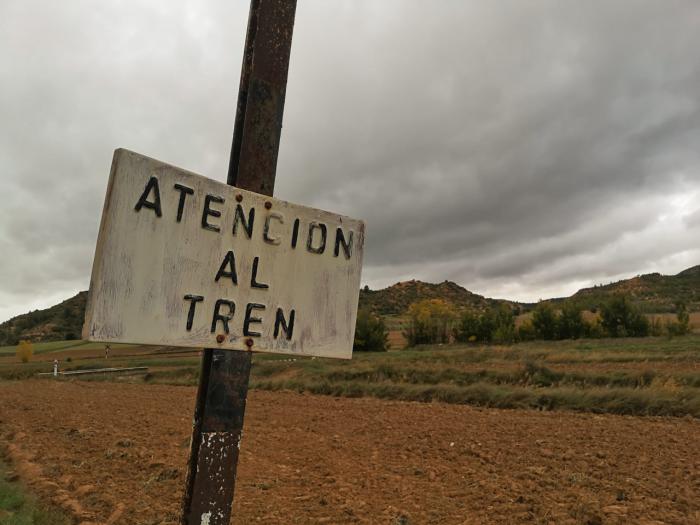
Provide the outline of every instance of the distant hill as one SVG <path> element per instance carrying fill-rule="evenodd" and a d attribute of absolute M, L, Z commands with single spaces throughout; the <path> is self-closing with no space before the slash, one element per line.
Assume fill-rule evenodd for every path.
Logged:
<path fill-rule="evenodd" d="M 700 311 L 700 265 L 685 270 L 675 275 L 668 276 L 657 273 L 647 274 L 605 285 L 601 285 L 582 289 L 575 293 L 571 298 L 576 300 L 585 308 L 589 309 L 596 308 L 610 296 L 621 293 L 629 296 L 644 312 L 652 313 L 674 312 L 678 301 L 684 302 L 691 311 Z"/>
<path fill-rule="evenodd" d="M 584 309 L 594 310 L 612 296 L 621 293 L 626 295 L 645 312 L 650 313 L 674 312 L 678 301 L 684 302 L 690 311 L 700 311 L 700 264 L 671 276 L 655 273 L 643 275 L 613 283 L 581 289 L 570 297 L 550 299 L 549 301 L 556 304 L 570 299 L 576 300 Z M 413 280 L 397 283 L 382 290 L 370 290 L 365 287 L 360 294 L 360 307 L 366 306 L 381 315 L 402 315 L 412 303 L 425 299 L 443 299 L 462 309 L 484 310 L 489 307 L 505 304 L 524 312 L 534 308 L 534 304 L 487 298 L 472 292 L 450 281 L 434 284 Z"/>
<path fill-rule="evenodd" d="M 584 309 L 594 310 L 610 297 L 619 293 L 627 294 L 646 313 L 674 312 L 677 301 L 683 301 L 691 311 L 700 311 L 700 264 L 670 277 L 656 273 L 642 275 L 613 283 L 581 289 L 569 298 L 549 299 L 554 304 L 570 299 L 576 300 Z M 507 304 L 516 310 L 527 311 L 535 305 L 483 297 L 449 281 L 435 284 L 413 280 L 397 283 L 382 290 L 371 290 L 366 287 L 360 291 L 360 307 L 367 307 L 382 315 L 403 315 L 412 303 L 425 299 L 442 299 L 451 303 L 459 309 L 482 310 L 503 304 Z M 37 310 L 13 318 L 0 325 L 0 345 L 14 345 L 21 339 L 28 339 L 37 342 L 80 338 L 87 296 L 87 292 L 81 292 L 75 296 L 45 310 Z"/>
<path fill-rule="evenodd" d="M 406 312 L 412 303 L 427 299 L 442 299 L 461 309 L 482 310 L 502 304 L 518 305 L 509 301 L 486 298 L 470 291 L 448 280 L 438 284 L 428 283 L 414 280 L 397 283 L 384 289 L 378 290 L 371 290 L 366 287 L 360 291 L 360 307 L 367 307 L 380 315 L 400 315 Z"/>
<path fill-rule="evenodd" d="M 87 292 L 80 292 L 75 296 L 47 309 L 34 311 L 14 317 L 0 325 L 0 345 L 13 345 L 24 338 L 35 342 L 46 341 L 80 339 L 87 296 Z"/>

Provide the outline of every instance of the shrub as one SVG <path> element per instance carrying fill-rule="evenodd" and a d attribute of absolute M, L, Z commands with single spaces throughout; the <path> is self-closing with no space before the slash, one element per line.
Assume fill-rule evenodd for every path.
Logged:
<path fill-rule="evenodd" d="M 496 327 L 493 333 L 492 342 L 499 344 L 509 344 L 514 342 L 516 338 L 516 334 L 514 326 L 500 325 Z"/>
<path fill-rule="evenodd" d="M 518 339 L 521 341 L 531 341 L 536 340 L 537 334 L 533 325 L 532 321 L 528 319 L 523 322 L 518 329 Z"/>
<path fill-rule="evenodd" d="M 33 354 L 33 347 L 31 342 L 27 340 L 23 340 L 19 342 L 17 347 L 16 354 L 17 358 L 21 360 L 22 363 L 26 363 L 29 362 Z"/>
<path fill-rule="evenodd" d="M 680 300 L 676 305 L 676 321 L 667 320 L 665 328 L 669 337 L 685 335 L 690 332 L 689 316 L 686 305 Z"/>
<path fill-rule="evenodd" d="M 677 327 L 678 335 L 684 335 L 690 332 L 689 314 L 686 306 L 684 302 L 680 301 L 676 304 Z"/>
<path fill-rule="evenodd" d="M 356 351 L 386 351 L 388 346 L 388 333 L 384 321 L 381 317 L 375 315 L 368 309 L 362 309 L 358 311 L 353 349 Z"/>
<path fill-rule="evenodd" d="M 664 331 L 664 325 L 659 317 L 654 316 L 650 319 L 649 326 L 649 331 L 650 335 L 655 336 L 659 336 L 663 335 Z"/>

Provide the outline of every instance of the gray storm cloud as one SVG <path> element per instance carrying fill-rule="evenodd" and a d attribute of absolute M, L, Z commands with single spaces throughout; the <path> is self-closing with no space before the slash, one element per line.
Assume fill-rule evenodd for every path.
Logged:
<path fill-rule="evenodd" d="M 675 272 L 698 262 L 698 198 L 700 194 L 700 65 L 693 55 L 700 46 L 700 8 L 695 1 L 582 2 L 553 0 L 536 2 L 299 0 L 276 190 L 279 197 L 365 219 L 368 231 L 364 281 L 374 288 L 403 279 L 452 280 L 483 294 L 527 300 L 570 293 L 582 286 L 648 271 Z M 49 304 L 87 287 L 97 229 L 113 148 L 125 147 L 223 181 L 226 168 L 248 6 L 246 2 L 56 2 L 7 0 L 0 5 L 0 172 L 4 190 L 0 216 L 0 319 Z"/>

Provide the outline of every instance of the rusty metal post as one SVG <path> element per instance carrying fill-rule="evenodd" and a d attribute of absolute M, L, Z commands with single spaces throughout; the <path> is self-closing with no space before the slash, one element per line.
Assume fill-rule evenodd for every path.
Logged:
<path fill-rule="evenodd" d="M 296 5 L 296 0 L 252 0 L 250 9 L 227 182 L 240 188 L 271 196 L 273 192 L 281 131 L 290 53 Z M 190 458 L 187 471 L 181 525 L 213 525 L 228 524 L 230 520 L 252 356 L 251 352 L 227 351 L 215 349 L 204 349 L 201 373 L 194 416 Z"/>

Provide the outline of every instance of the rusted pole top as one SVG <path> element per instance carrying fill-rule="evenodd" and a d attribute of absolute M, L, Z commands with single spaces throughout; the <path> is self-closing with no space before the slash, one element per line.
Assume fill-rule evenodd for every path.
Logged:
<path fill-rule="evenodd" d="M 231 185 L 266 195 L 273 195 L 277 162 L 281 132 L 290 54 L 296 6 L 296 0 L 252 0 L 243 61 L 227 182 Z"/>

